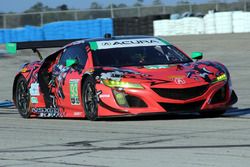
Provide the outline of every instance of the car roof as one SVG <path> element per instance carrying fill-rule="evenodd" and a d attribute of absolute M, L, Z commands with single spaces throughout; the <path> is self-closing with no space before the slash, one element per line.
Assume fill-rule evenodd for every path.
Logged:
<path fill-rule="evenodd" d="M 157 38 L 152 36 L 136 35 L 138 36 L 115 36 L 108 38 L 101 38 L 87 39 L 86 42 L 99 41 L 103 41 L 106 40 L 104 41 L 112 40 L 116 40 L 131 39 L 146 38 Z"/>
<path fill-rule="evenodd" d="M 137 35 L 127 35 L 125 36 L 113 36 L 109 38 L 89 38 L 81 40 L 80 40 L 73 42 L 73 44 L 76 43 L 82 42 L 80 43 L 91 42 L 104 41 L 117 40 L 132 39 L 150 38 L 158 38 L 153 36 Z"/>

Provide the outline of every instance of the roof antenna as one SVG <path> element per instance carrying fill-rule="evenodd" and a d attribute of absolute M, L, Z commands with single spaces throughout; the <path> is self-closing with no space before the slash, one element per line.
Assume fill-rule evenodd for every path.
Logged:
<path fill-rule="evenodd" d="M 104 38 L 107 38 L 108 39 L 112 37 L 113 36 L 109 33 L 105 33 Z"/>

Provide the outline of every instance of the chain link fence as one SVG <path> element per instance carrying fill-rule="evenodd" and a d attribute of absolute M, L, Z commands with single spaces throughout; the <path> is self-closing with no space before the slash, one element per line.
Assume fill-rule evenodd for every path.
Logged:
<path fill-rule="evenodd" d="M 141 7 L 119 8 L 102 9 L 94 10 L 95 9 L 81 11 L 79 10 L 55 11 L 47 12 L 28 13 L 8 14 L 4 14 L 0 15 L 0 28 L 13 28 L 22 27 L 27 25 L 36 26 L 41 26 L 47 23 L 58 21 L 73 20 L 82 20 L 100 18 L 109 18 L 132 17 L 140 17 L 152 15 L 169 14 L 177 13 L 181 14 L 185 12 L 200 13 L 206 14 L 209 10 L 222 11 L 250 11 L 250 2 L 243 1 L 245 2 L 220 3 L 195 4 L 182 5 L 170 6 L 153 6 Z"/>

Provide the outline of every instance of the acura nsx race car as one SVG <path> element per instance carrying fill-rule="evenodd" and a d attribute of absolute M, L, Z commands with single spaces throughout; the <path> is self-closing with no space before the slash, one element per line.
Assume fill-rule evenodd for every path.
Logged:
<path fill-rule="evenodd" d="M 135 115 L 159 113 L 198 112 L 202 115 L 209 116 L 214 116 L 222 114 L 232 105 L 237 102 L 237 97 L 233 89 L 229 73 L 227 69 L 223 64 L 212 61 L 202 61 L 202 52 L 193 52 L 191 58 L 178 48 L 166 41 L 160 38 L 148 36 L 122 36 L 118 37 L 105 36 L 107 37 L 95 39 L 84 39 L 72 42 L 74 40 L 66 40 L 33 42 L 11 43 L 6 46 L 12 51 L 24 49 L 31 49 L 41 55 L 37 49 L 42 48 L 63 47 L 47 57 L 43 60 L 22 65 L 20 72 L 15 76 L 13 87 L 13 100 L 21 116 L 25 118 L 36 117 L 84 118 L 95 120 L 100 117 Z"/>

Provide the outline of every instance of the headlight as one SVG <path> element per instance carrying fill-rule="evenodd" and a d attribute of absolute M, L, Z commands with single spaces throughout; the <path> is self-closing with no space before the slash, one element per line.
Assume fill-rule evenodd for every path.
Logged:
<path fill-rule="evenodd" d="M 144 89 L 142 85 L 135 83 L 125 82 L 119 81 L 107 80 L 103 80 L 104 85 L 105 85 L 112 88 L 116 87 L 120 88 L 118 87 L 123 88 L 131 88 L 140 89 Z"/>
<path fill-rule="evenodd" d="M 227 75 L 225 74 L 223 74 L 217 77 L 216 78 L 213 82 L 214 83 L 222 81 L 226 81 L 227 79 Z"/>

